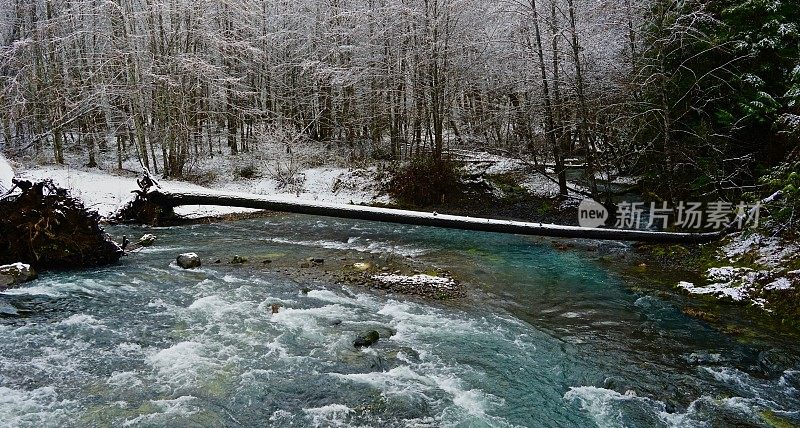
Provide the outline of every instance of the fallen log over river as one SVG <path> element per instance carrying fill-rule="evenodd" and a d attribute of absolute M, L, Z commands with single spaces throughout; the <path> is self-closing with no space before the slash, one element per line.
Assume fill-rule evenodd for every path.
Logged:
<path fill-rule="evenodd" d="M 211 205 L 258 209 L 273 211 L 362 220 L 476 231 L 550 237 L 645 242 L 653 243 L 688 244 L 699 244 L 713 242 L 724 236 L 724 232 L 700 233 L 682 233 L 593 228 L 459 216 L 416 211 L 412 211 L 355 205 L 333 204 L 258 195 L 234 194 L 211 192 L 166 192 L 156 188 L 145 193 L 146 200 L 161 206 L 170 208 L 187 205 Z"/>

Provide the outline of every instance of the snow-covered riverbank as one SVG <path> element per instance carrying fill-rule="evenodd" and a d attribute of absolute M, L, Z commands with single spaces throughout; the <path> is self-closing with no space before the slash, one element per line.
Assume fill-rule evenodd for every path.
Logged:
<path fill-rule="evenodd" d="M 707 269 L 705 273 L 705 281 L 700 284 L 682 281 L 677 286 L 691 294 L 712 296 L 722 300 L 731 301 L 756 306 L 768 312 L 774 312 L 777 306 L 789 299 L 794 299 L 800 283 L 800 270 L 796 267 L 800 261 L 800 243 L 785 241 L 777 237 L 769 237 L 757 232 L 737 234 L 730 236 L 717 252 L 715 266 Z"/>
<path fill-rule="evenodd" d="M 342 168 L 315 168 L 304 171 L 306 180 L 302 191 L 293 193 L 279 189 L 277 181 L 267 178 L 219 182 L 207 187 L 176 180 L 160 180 L 160 184 L 165 190 L 176 191 L 194 191 L 217 190 L 240 193 L 279 195 L 294 199 L 344 203 L 360 203 L 389 202 L 388 198 L 379 195 L 377 187 L 371 181 L 372 170 L 349 170 Z M 85 170 L 65 167 L 45 166 L 25 170 L 18 174 L 22 177 L 32 180 L 50 179 L 59 186 L 70 190 L 73 195 L 82 199 L 87 207 L 97 211 L 102 217 L 110 217 L 133 198 L 133 191 L 137 189 L 136 176 L 131 173 L 118 174 L 95 169 Z M 214 206 L 186 206 L 175 209 L 177 214 L 191 218 L 198 218 L 256 211 L 251 209 Z"/>

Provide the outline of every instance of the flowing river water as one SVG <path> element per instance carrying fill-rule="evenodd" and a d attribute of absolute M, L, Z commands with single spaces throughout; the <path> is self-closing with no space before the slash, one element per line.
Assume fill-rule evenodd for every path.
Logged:
<path fill-rule="evenodd" d="M 682 314 L 673 301 L 630 286 L 630 281 L 603 268 L 599 256 L 625 248 L 609 243 L 594 253 L 555 250 L 549 241 L 524 237 L 340 220 L 285 214 L 277 217 L 158 229 L 111 227 L 114 236 L 156 233 L 158 245 L 126 258 L 117 266 L 80 272 L 46 273 L 37 281 L 0 294 L 0 304 L 19 313 L 0 317 L 0 425 L 21 426 L 464 426 L 768 426 L 779 423 L 800 424 L 800 375 L 796 360 L 780 370 L 764 369 L 764 360 L 796 356 L 778 344 L 743 342 Z M 467 297 L 451 301 L 431 301 L 373 292 L 358 286 L 336 285 L 322 277 L 292 275 L 259 262 L 264 259 L 299 261 L 311 256 L 334 260 L 379 260 L 394 257 L 452 272 L 469 290 Z M 182 271 L 173 264 L 176 254 L 192 250 L 203 256 L 203 268 Z M 351 343 L 359 331 L 378 329 L 383 336 L 373 347 L 357 350 Z M 236 253 L 252 261 L 244 266 L 208 263 L 209 259 L 229 260 Z M 279 313 L 272 315 L 272 304 L 281 304 Z"/>

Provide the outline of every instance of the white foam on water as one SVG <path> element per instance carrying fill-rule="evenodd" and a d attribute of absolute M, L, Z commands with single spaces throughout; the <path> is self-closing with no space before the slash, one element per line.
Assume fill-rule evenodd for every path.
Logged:
<path fill-rule="evenodd" d="M 198 298 L 185 308 L 180 308 L 175 311 L 177 315 L 189 323 L 191 327 L 218 329 L 218 333 L 228 336 L 235 335 L 240 336 L 245 333 L 241 329 L 241 322 L 255 321 L 261 318 L 266 318 L 265 311 L 260 309 L 260 305 L 246 300 L 231 302 L 216 294 Z"/>
<path fill-rule="evenodd" d="M 385 394 L 404 394 L 416 392 L 420 392 L 437 387 L 437 381 L 431 378 L 417 373 L 408 365 L 402 365 L 383 372 L 356 373 L 350 374 L 330 373 L 332 376 L 358 383 L 366 384 L 381 390 Z"/>
<path fill-rule="evenodd" d="M 179 308 L 177 306 L 166 302 L 160 298 L 155 298 L 150 301 L 147 305 L 147 307 L 154 308 L 159 308 L 171 310 Z"/>
<path fill-rule="evenodd" d="M 320 307 L 299 309 L 291 308 L 280 308 L 278 314 L 271 314 L 269 321 L 275 324 L 282 326 L 282 329 L 288 329 L 298 337 L 314 340 L 315 342 L 324 343 L 329 341 L 325 334 L 329 327 L 330 322 L 334 320 L 340 320 L 356 319 L 356 314 L 352 308 L 346 307 L 338 304 L 334 304 Z"/>
<path fill-rule="evenodd" d="M 250 369 L 245 371 L 239 376 L 240 384 L 244 389 L 254 384 L 259 383 L 266 383 L 276 372 L 271 369 Z"/>
<path fill-rule="evenodd" d="M 734 368 L 726 367 L 701 367 L 700 369 L 710 374 L 716 380 L 730 386 L 737 386 L 740 390 L 747 391 L 757 397 L 759 396 L 758 388 L 753 383 L 754 380 L 749 375 Z"/>
<path fill-rule="evenodd" d="M 160 379 L 176 386 L 185 387 L 197 385 L 201 381 L 211 376 L 222 367 L 222 362 L 215 356 L 211 355 L 206 345 L 193 341 L 184 341 L 176 344 L 171 347 L 161 350 L 149 356 L 145 360 L 156 372 Z"/>
<path fill-rule="evenodd" d="M 281 324 L 287 327 L 303 329 L 317 329 L 319 320 L 330 321 L 338 319 L 348 319 L 355 318 L 355 313 L 352 309 L 339 304 L 326 305 L 326 306 L 307 308 L 280 308 L 278 314 L 272 314 L 270 318 L 270 322 Z"/>
<path fill-rule="evenodd" d="M 71 293 L 78 292 L 94 296 L 110 294 L 127 294 L 132 291 L 136 292 L 136 287 L 112 285 L 108 285 L 100 281 L 94 279 L 84 278 L 79 278 L 69 281 L 46 278 L 39 279 L 29 285 L 24 285 L 21 287 L 7 290 L 0 294 L 15 295 L 42 295 L 50 297 L 59 298 L 66 297 Z"/>
<path fill-rule="evenodd" d="M 355 410 L 343 404 L 333 404 L 315 408 L 306 408 L 302 409 L 306 416 L 310 417 L 312 425 L 316 427 L 323 426 L 332 426 L 336 427 L 341 426 L 347 426 L 350 416 L 355 413 Z"/>
<path fill-rule="evenodd" d="M 438 387 L 452 396 L 453 405 L 454 404 L 467 412 L 467 413 L 475 416 L 486 417 L 486 412 L 491 408 L 504 405 L 504 400 L 486 393 L 478 389 L 467 389 L 463 387 L 460 380 L 452 376 L 432 376 Z"/>
<path fill-rule="evenodd" d="M 584 317 L 582 313 L 574 312 L 566 312 L 559 315 L 562 317 L 571 319 Z"/>
<path fill-rule="evenodd" d="M 281 335 L 275 338 L 275 339 L 264 344 L 268 351 L 267 355 L 277 355 L 278 358 L 282 360 L 288 360 L 292 358 L 288 353 L 287 348 L 280 343 Z"/>
<path fill-rule="evenodd" d="M 136 388 L 142 386 L 143 384 L 142 380 L 138 377 L 137 373 L 129 371 L 122 372 L 114 372 L 106 381 L 108 385 L 118 388 Z"/>
<path fill-rule="evenodd" d="M 778 385 L 782 387 L 786 388 L 792 393 L 797 395 L 798 391 L 795 387 L 795 385 L 800 385 L 800 370 L 787 370 L 779 377 Z"/>
<path fill-rule="evenodd" d="M 10 289 L 0 292 L 0 295 L 15 295 L 19 296 L 36 295 L 46 296 L 56 298 L 66 297 L 66 295 L 51 285 L 44 285 L 40 284 L 29 286 L 24 286 L 17 288 Z"/>
<path fill-rule="evenodd" d="M 296 240 L 284 238 L 270 238 L 266 241 L 282 244 L 295 245 L 321 248 L 339 250 L 351 250 L 361 252 L 374 254 L 391 253 L 396 255 L 417 257 L 429 253 L 430 250 L 411 246 L 409 245 L 395 244 L 379 241 L 374 241 L 362 244 L 360 240 L 343 242 L 341 241 L 319 240 L 312 241 L 308 240 Z"/>
<path fill-rule="evenodd" d="M 172 246 L 168 247 L 156 246 L 152 246 L 148 247 L 141 247 L 135 250 L 135 252 L 146 254 L 153 254 L 171 252 L 179 253 L 187 251 L 189 249 L 186 247 Z"/>
<path fill-rule="evenodd" d="M 269 421 L 275 423 L 281 422 L 284 424 L 290 423 L 294 420 L 294 415 L 290 412 L 281 409 L 277 410 L 270 416 Z"/>
<path fill-rule="evenodd" d="M 693 401 L 687 408 L 685 412 L 667 412 L 665 403 L 646 397 L 640 397 L 633 394 L 622 394 L 612 390 L 590 386 L 571 387 L 564 396 L 565 401 L 579 403 L 581 407 L 594 421 L 598 426 L 607 427 L 623 427 L 627 426 L 626 414 L 641 413 L 655 417 L 663 426 L 676 428 L 691 427 L 708 427 L 709 418 L 713 418 L 720 413 L 735 414 L 740 418 L 754 424 L 765 423 L 758 414 L 761 408 L 775 406 L 774 402 L 739 397 L 717 398 L 703 396 Z"/>
<path fill-rule="evenodd" d="M 59 322 L 59 325 L 64 326 L 80 326 L 94 328 L 104 328 L 105 326 L 97 319 L 93 316 L 85 314 L 74 314 L 68 318 L 63 320 Z"/>
<path fill-rule="evenodd" d="M 378 308 L 378 303 L 371 297 L 364 294 L 358 294 L 354 297 L 344 296 L 329 290 L 311 290 L 306 295 L 307 297 L 331 303 L 337 303 L 368 308 Z"/>
<path fill-rule="evenodd" d="M 63 377 L 83 374 L 82 364 L 87 360 L 102 359 L 106 357 L 107 351 L 96 348 L 95 344 L 83 340 L 67 338 L 67 339 L 58 338 L 53 341 L 50 346 L 41 347 L 36 354 L 27 360 L 13 361 L 22 368 L 33 373 L 39 371 L 46 373 L 57 373 Z M 19 340 L 27 340 L 22 335 Z"/>
<path fill-rule="evenodd" d="M 0 385 L 0 422 L 5 426 L 67 426 L 73 423 L 76 413 L 80 411 L 78 402 L 70 400 L 60 400 L 59 395 L 53 387 L 44 387 L 32 390 L 12 389 Z"/>
<path fill-rule="evenodd" d="M 210 295 L 198 299 L 192 302 L 186 309 L 190 311 L 197 311 L 209 313 L 215 313 L 220 311 L 221 309 L 230 307 L 230 304 L 217 295 Z"/>
<path fill-rule="evenodd" d="M 165 400 L 151 400 L 150 404 L 159 411 L 155 413 L 151 413 L 138 416 L 132 419 L 127 419 L 123 422 L 122 426 L 147 425 L 163 425 L 167 426 L 174 424 L 182 418 L 196 414 L 200 412 L 200 408 L 192 403 L 198 399 L 193 396 L 188 395 L 186 396 L 181 396 L 175 399 Z"/>
<path fill-rule="evenodd" d="M 329 373 L 329 375 L 352 382 L 365 384 L 380 390 L 382 394 L 389 397 L 394 396 L 414 396 L 425 397 L 426 402 L 430 400 L 431 395 L 438 391 L 448 397 L 446 403 L 441 403 L 446 407 L 453 406 L 459 409 L 458 414 L 462 416 L 467 415 L 478 418 L 484 421 L 493 421 L 507 426 L 504 420 L 488 415 L 486 411 L 504 405 L 504 400 L 478 389 L 469 389 L 464 387 L 462 381 L 454 375 L 446 373 L 447 370 L 427 363 L 416 367 L 409 365 L 401 365 L 384 372 L 355 373 L 351 374 Z M 423 370 L 433 374 L 423 374 Z"/>
<path fill-rule="evenodd" d="M 624 414 L 623 410 L 619 403 L 624 401 L 647 400 L 633 395 L 624 395 L 612 390 L 591 386 L 571 387 L 565 394 L 563 398 L 569 402 L 578 402 L 582 410 L 588 413 L 597 425 L 603 427 L 625 427 Z M 656 409 L 652 409 L 652 413 L 664 412 L 663 402 L 661 408 Z M 644 404 L 650 406 L 649 402 Z"/>
<path fill-rule="evenodd" d="M 444 316 L 436 309 L 409 303 L 390 300 L 377 313 L 389 317 L 391 326 L 396 329 L 396 334 L 392 339 L 405 342 L 415 342 L 420 336 L 431 335 L 440 335 L 444 332 L 457 332 L 464 335 L 487 333 L 473 321 Z"/>

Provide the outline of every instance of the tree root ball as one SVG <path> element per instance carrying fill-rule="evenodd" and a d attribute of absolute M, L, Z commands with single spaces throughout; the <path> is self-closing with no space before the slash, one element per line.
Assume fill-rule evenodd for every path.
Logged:
<path fill-rule="evenodd" d="M 0 264 L 9 264 L 19 262 L 29 264 L 39 271 L 49 269 L 68 269 L 99 266 L 116 263 L 123 254 L 122 250 L 105 232 L 99 224 L 100 216 L 95 212 L 87 210 L 80 201 L 70 196 L 66 190 L 57 188 L 50 182 L 40 182 L 19 194 L 7 196 L 0 200 Z"/>

